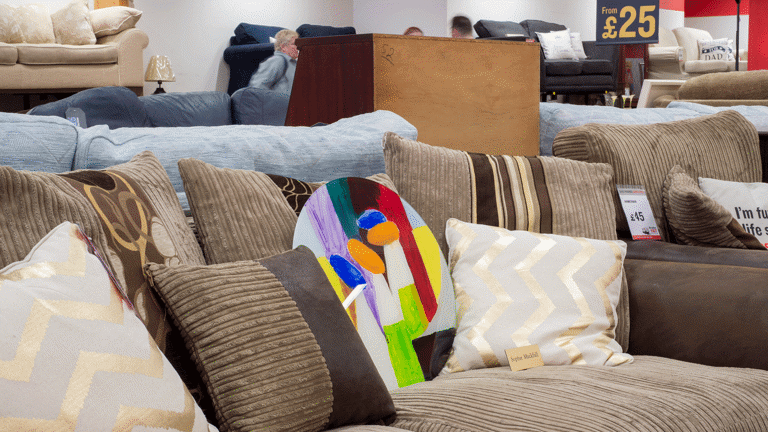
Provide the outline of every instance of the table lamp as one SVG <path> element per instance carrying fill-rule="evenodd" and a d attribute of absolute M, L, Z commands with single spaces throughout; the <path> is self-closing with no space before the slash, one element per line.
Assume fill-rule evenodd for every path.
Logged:
<path fill-rule="evenodd" d="M 165 91 L 162 87 L 162 82 L 175 82 L 175 76 L 172 70 L 170 61 L 167 56 L 155 55 L 150 58 L 145 77 L 145 81 L 149 82 L 156 81 L 158 82 L 158 88 L 153 94 L 165 93 Z"/>

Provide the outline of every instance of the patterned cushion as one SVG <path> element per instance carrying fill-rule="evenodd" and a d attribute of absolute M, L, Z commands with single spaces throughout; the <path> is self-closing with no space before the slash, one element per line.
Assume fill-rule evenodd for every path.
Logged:
<path fill-rule="evenodd" d="M 323 183 L 309 183 L 282 176 L 270 175 L 254 171 L 219 168 L 196 159 L 183 159 L 177 162 L 208 264 L 265 258 L 292 249 L 293 235 L 298 215 L 307 199 Z M 393 189 L 392 183 L 384 173 L 368 177 Z"/>
<path fill-rule="evenodd" d="M 121 286 L 124 287 L 138 314 L 157 343 L 173 364 L 183 372 L 194 369 L 178 332 L 170 323 L 165 309 L 150 289 L 143 275 L 142 265 L 150 261 L 172 264 L 204 264 L 204 259 L 193 233 L 187 224 L 179 203 L 165 171 L 151 152 L 142 152 L 129 162 L 103 171 L 76 171 L 60 174 L 37 172 L 16 171 L 9 167 L 0 167 L 0 206 L 4 211 L 0 213 L 0 243 L 9 246 L 0 248 L 0 266 L 19 260 L 52 228 L 67 220 L 82 225 L 85 233 L 92 238 L 110 264 Z M 183 378 L 197 396 L 198 378 L 192 374 Z"/>
<path fill-rule="evenodd" d="M 97 37 L 101 37 L 116 34 L 128 29 L 134 27 L 142 15 L 142 11 L 128 7 L 122 6 L 112 6 L 112 7 L 96 9 L 90 12 L 93 31 Z"/>
<path fill-rule="evenodd" d="M 23 37 L 25 43 L 39 44 L 56 42 L 51 17 L 48 8 L 45 4 L 31 4 L 19 6 L 16 10 L 17 16 L 17 22 L 19 23 Z"/>
<path fill-rule="evenodd" d="M 678 243 L 687 245 L 758 249 L 766 249 L 753 235 L 747 233 L 727 209 L 705 194 L 694 179 L 680 166 L 676 165 L 670 171 L 665 180 L 663 187 L 663 207 L 672 233 Z"/>
<path fill-rule="evenodd" d="M 505 354 L 506 349 L 538 345 L 545 365 L 617 365 L 632 361 L 632 356 L 622 353 L 621 347 L 614 339 L 617 318 L 616 314 L 621 288 L 626 244 L 620 240 L 606 241 L 508 230 L 449 219 L 446 232 L 450 250 L 450 264 L 457 300 L 457 330 L 451 354 L 441 374 L 510 364 Z"/>
<path fill-rule="evenodd" d="M 23 42 L 23 36 L 20 25 L 17 18 L 16 8 L 6 4 L 0 4 L 0 42 L 14 44 Z"/>
<path fill-rule="evenodd" d="M 211 394 L 221 428 L 230 431 L 262 430 L 279 431 L 319 431 L 328 424 L 334 401 L 332 381 L 321 350 L 310 328 L 286 289 L 287 282 L 271 271 L 267 260 L 260 262 L 253 261 L 201 266 L 170 266 L 152 263 L 146 266 L 147 276 L 168 305 L 174 319 L 178 324 Z M 321 277 L 322 271 L 309 253 L 306 263 L 315 264 Z M 302 268 L 295 268 L 300 275 Z"/>
<path fill-rule="evenodd" d="M 694 178 L 701 176 L 741 182 L 759 182 L 762 176 L 758 134 L 753 125 L 736 111 L 724 111 L 716 114 L 678 121 L 648 125 L 591 124 L 570 128 L 559 133 L 553 145 L 553 155 L 582 161 L 608 163 L 613 167 L 616 184 L 644 186 L 658 227 L 663 239 L 668 240 L 669 236 L 662 206 L 662 188 L 664 180 L 672 167 L 677 164 L 687 167 Z M 615 202 L 618 230 L 629 231 L 617 193 L 614 189 L 613 193 Z"/>
<path fill-rule="evenodd" d="M 126 300 L 99 259 L 91 253 L 87 239 L 73 223 L 65 222 L 46 235 L 32 250 L 27 257 L 0 270 L 0 316 L 4 317 L 0 331 L 0 426 L 1 430 L 71 430 L 75 425 L 81 430 L 136 430 L 209 431 L 203 414 L 175 371 L 134 313 L 131 303 Z"/>
<path fill-rule="evenodd" d="M 737 224 L 756 238 L 761 245 L 768 244 L 768 223 L 764 222 L 768 219 L 768 184 L 760 182 L 746 183 L 728 181 L 710 178 L 699 177 L 698 182 L 704 194 L 729 211 Z"/>
<path fill-rule="evenodd" d="M 84 45 L 91 45 L 95 44 L 96 40 L 91 23 L 88 7 L 88 0 L 73 0 L 61 9 L 51 15 L 52 24 L 57 44 Z"/>

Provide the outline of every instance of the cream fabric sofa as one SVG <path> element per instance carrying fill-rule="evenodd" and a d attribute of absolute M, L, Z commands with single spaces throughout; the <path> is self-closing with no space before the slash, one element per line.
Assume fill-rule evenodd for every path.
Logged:
<path fill-rule="evenodd" d="M 705 30 L 685 27 L 681 27 L 671 30 L 659 27 L 659 42 L 649 46 L 649 56 L 648 79 L 680 79 L 685 80 L 695 76 L 716 72 L 736 71 L 736 65 L 735 61 L 707 60 L 699 60 L 699 41 L 710 41 L 714 39 L 709 32 Z M 747 50 L 741 49 L 740 54 L 739 71 L 747 71 Z"/>

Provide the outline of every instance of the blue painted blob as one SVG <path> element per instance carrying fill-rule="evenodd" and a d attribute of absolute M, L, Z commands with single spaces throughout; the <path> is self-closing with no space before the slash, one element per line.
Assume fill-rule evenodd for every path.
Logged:
<path fill-rule="evenodd" d="M 332 254 L 328 260 L 336 273 L 340 278 L 348 287 L 353 288 L 361 284 L 365 284 L 366 282 L 361 272 L 356 268 L 345 258 L 336 254 Z"/>
<path fill-rule="evenodd" d="M 369 209 L 364 212 L 358 217 L 357 222 L 358 226 L 363 229 L 370 229 L 381 223 L 388 221 L 386 217 L 383 213 L 378 210 L 373 209 Z"/>

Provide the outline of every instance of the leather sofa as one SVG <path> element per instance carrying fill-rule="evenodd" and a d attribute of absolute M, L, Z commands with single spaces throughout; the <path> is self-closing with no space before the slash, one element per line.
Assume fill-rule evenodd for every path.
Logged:
<path fill-rule="evenodd" d="M 542 49 L 540 57 L 540 93 L 577 94 L 600 93 L 616 91 L 618 87 L 620 50 L 618 45 L 596 45 L 594 41 L 583 41 L 583 47 L 588 59 L 581 60 L 547 60 Z M 564 25 L 537 20 L 524 20 L 519 23 L 503 21 L 479 20 L 474 26 L 479 38 L 494 37 L 502 37 L 512 34 L 522 34 L 539 43 L 537 32 L 545 33 L 567 29 Z"/>
<path fill-rule="evenodd" d="M 244 23 L 240 23 L 234 30 L 234 35 L 230 39 L 230 46 L 225 49 L 223 57 L 230 69 L 230 77 L 227 92 L 232 96 L 238 89 L 248 86 L 251 77 L 261 62 L 274 54 L 274 44 L 268 40 L 284 28 Z M 355 29 L 351 27 L 337 27 L 307 24 L 303 24 L 296 29 L 300 38 L 311 37 L 344 35 L 355 34 Z"/>
<path fill-rule="evenodd" d="M 613 367 L 577 366 L 545 366 L 517 372 L 501 367 L 454 373 L 390 392 L 396 416 L 385 424 L 351 425 L 337 430 L 353 432 L 395 432 L 423 430 L 492 431 L 527 430 L 717 431 L 728 430 L 763 431 L 768 427 L 768 361 L 763 351 L 768 339 L 768 326 L 764 319 L 768 298 L 762 288 L 768 275 L 766 252 L 725 250 L 654 243 L 630 244 L 625 266 L 630 310 L 628 352 L 634 356 L 634 363 Z M 53 164 L 34 157 L 19 156 L 17 149 L 54 157 L 65 170 L 82 167 L 93 147 L 110 145 L 113 153 L 126 160 L 139 150 L 135 143 L 138 138 L 160 158 L 170 161 L 182 151 L 185 157 L 223 157 L 216 162 L 242 171 L 245 153 L 230 156 L 232 134 L 222 134 L 220 127 L 118 129 L 110 132 L 106 127 L 80 129 L 59 118 L 0 113 L 0 131 L 13 142 L 0 148 L 0 163 L 21 170 L 53 170 Z M 238 134 L 260 132 L 237 144 L 247 146 L 251 158 L 286 169 L 285 176 L 300 172 L 329 180 L 333 174 L 354 175 L 332 170 L 319 174 L 313 160 L 282 156 L 317 151 L 317 140 L 328 128 L 256 127 L 239 126 Z M 378 160 L 381 172 L 385 169 L 379 134 L 394 127 L 397 133 L 415 140 L 415 129 L 392 113 L 378 112 L 340 121 L 370 138 L 360 147 L 336 140 L 320 149 L 328 161 L 338 160 L 335 169 L 348 168 L 358 160 Z M 193 133 L 208 135 L 208 146 L 183 148 Z M 8 187 L 0 189 L 0 209 L 15 198 Z M 263 145 L 267 136 L 279 139 L 277 146 Z M 30 204 L 34 213 L 47 203 L 42 200 Z M 16 230 L 11 221 L 5 221 L 4 234 Z M 178 137 L 176 150 L 170 151 L 169 137 Z M 376 116 L 380 127 L 361 121 Z M 126 141 L 115 139 L 121 133 L 133 134 Z M 140 221 L 123 221 L 126 226 L 141 226 Z M 350 366 L 361 363 L 358 357 L 347 360 Z M 358 170 L 356 175 L 367 175 L 372 171 Z M 151 201 L 156 195 L 153 191 L 145 193 Z M 281 401 L 271 401 L 264 406 L 278 405 Z M 264 165 L 248 169 L 264 171 Z"/>

